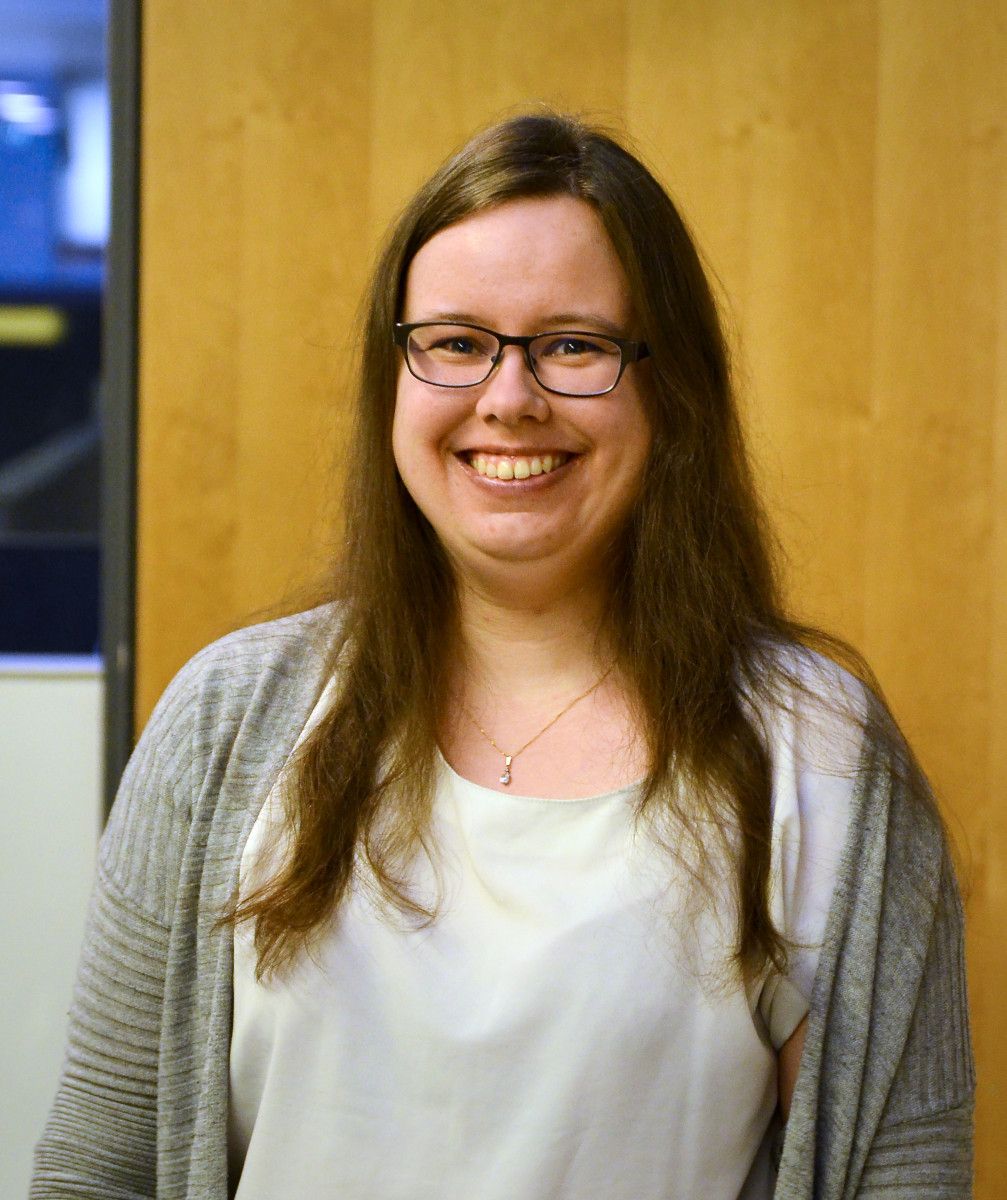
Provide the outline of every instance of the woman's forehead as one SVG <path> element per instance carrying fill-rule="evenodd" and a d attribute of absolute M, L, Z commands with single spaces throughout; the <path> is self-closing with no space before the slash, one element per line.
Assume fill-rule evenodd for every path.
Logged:
<path fill-rule="evenodd" d="M 418 309 L 423 308 L 423 318 L 471 316 L 488 308 L 505 312 L 525 308 L 555 314 L 596 310 L 601 316 L 622 327 L 632 310 L 628 279 L 597 211 L 587 202 L 567 195 L 515 199 L 474 214 L 436 233 L 415 255 L 406 274 L 405 319 L 418 319 Z"/>

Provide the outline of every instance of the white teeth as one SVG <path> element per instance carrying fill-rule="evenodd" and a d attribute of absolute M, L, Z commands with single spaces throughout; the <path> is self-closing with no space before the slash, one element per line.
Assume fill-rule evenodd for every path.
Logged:
<path fill-rule="evenodd" d="M 489 478 L 507 481 L 518 480 L 549 473 L 565 463 L 569 457 L 566 453 L 550 454 L 528 458 L 520 456 L 492 458 L 480 453 L 470 457 L 469 462 L 479 475 Z"/>

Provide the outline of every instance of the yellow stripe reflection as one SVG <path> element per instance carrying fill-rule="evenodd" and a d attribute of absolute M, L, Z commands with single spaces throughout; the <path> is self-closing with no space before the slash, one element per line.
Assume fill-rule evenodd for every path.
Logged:
<path fill-rule="evenodd" d="M 0 305 L 0 345 L 52 346 L 62 341 L 66 334 L 68 321 L 65 313 L 58 308 L 44 305 Z"/>

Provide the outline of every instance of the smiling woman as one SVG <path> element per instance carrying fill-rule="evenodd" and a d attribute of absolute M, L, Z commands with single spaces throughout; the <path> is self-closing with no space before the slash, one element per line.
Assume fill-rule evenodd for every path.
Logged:
<path fill-rule="evenodd" d="M 641 163 L 610 136 L 559 114 L 511 119 L 476 136 L 426 183 L 391 233 L 368 297 L 344 546 L 330 605 L 235 634 L 198 655 L 168 689 L 130 764 L 106 835 L 63 1081 L 39 1152 L 34 1196 L 130 1194 L 263 1200 L 279 1196 L 653 1200 L 969 1195 L 973 1079 L 961 955 L 961 913 L 943 827 L 920 772 L 859 657 L 838 642 L 789 620 L 777 591 L 767 531 L 746 458 L 718 316 L 697 253 L 671 200 Z"/>
<path fill-rule="evenodd" d="M 469 386 L 417 378 L 414 370 L 399 374 L 391 442 L 400 477 L 450 557 L 463 594 L 484 586 L 502 595 L 521 582 L 504 564 L 539 563 L 536 584 L 566 592 L 604 590 L 605 562 L 613 536 L 623 526 L 642 481 L 651 438 L 642 395 L 645 364 L 635 364 L 623 375 L 618 344 L 584 340 L 583 332 L 630 334 L 635 320 L 627 277 L 594 207 L 570 195 L 516 199 L 475 214 L 439 232 L 419 250 L 408 269 L 402 315 L 407 323 L 442 321 L 445 314 L 465 314 L 469 325 L 507 329 L 532 340 L 526 351 L 500 343 L 481 354 L 473 338 L 419 342 L 424 375 L 432 354 L 475 361 L 479 368 Z M 550 383 L 587 393 L 559 396 Z M 568 326 L 580 336 L 556 338 Z M 582 366 L 565 366 L 571 359 L 591 359 Z"/>

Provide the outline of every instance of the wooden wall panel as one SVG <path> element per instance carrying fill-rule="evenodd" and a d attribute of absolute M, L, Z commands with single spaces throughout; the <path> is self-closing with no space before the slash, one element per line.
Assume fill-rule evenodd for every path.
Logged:
<path fill-rule="evenodd" d="M 804 612 L 861 641 L 863 573 L 859 565 L 866 519 L 866 423 L 870 384 L 876 26 L 872 4 L 808 5 L 741 4 L 716 0 L 683 7 L 639 3 L 631 63 L 627 120 L 685 208 L 718 278 L 733 331 L 740 389 L 767 496 L 772 502 Z"/>
<path fill-rule="evenodd" d="M 627 15 L 621 5 L 595 0 L 578 2 L 575 17 L 564 5 L 542 5 L 529 1 L 475 5 L 458 0 L 431 8 L 404 0 L 387 0 L 374 6 L 373 142 L 369 168 L 372 181 L 372 237 L 377 240 L 403 203 L 448 152 L 463 142 L 475 128 L 511 109 L 547 104 L 610 117 L 623 110 Z"/>
<path fill-rule="evenodd" d="M 157 0 L 145 6 L 141 274 L 138 710 L 144 715 L 175 668 L 201 642 L 284 596 L 316 568 L 327 537 L 333 456 L 346 429 L 345 373 L 355 314 L 371 248 L 361 234 L 361 215 L 367 208 L 368 114 L 370 6 L 352 2 L 292 7 L 276 4 L 176 5 Z"/>
<path fill-rule="evenodd" d="M 742 398 L 759 469 L 787 550 L 796 610 L 848 636 L 867 652 L 961 830 L 971 864 L 970 961 L 980 1084 L 977 1197 L 995 1200 L 1007 1159 L 998 1131 L 1007 1119 L 1007 1039 L 997 1019 L 1007 978 L 1007 534 L 1007 189 L 1005 183 L 1007 0 L 778 0 L 587 0 L 570 10 L 518 0 L 472 5 L 456 1 L 232 0 L 224 6 L 154 0 L 144 6 L 138 719 L 142 720 L 173 671 L 207 639 L 281 599 L 319 568 L 338 517 L 336 459 L 343 441 L 354 310 L 381 233 L 419 181 L 474 128 L 505 111 L 548 102 L 625 126 L 684 207 L 717 278 L 733 335 Z"/>

